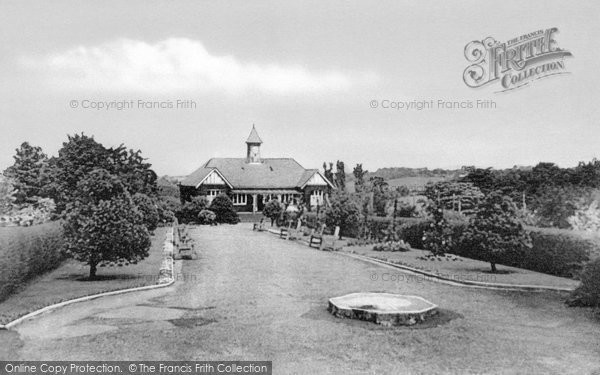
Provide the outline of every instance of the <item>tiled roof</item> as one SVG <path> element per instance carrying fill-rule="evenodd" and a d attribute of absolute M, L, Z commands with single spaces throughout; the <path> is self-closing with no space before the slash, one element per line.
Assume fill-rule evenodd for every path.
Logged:
<path fill-rule="evenodd" d="M 299 186 L 298 183 L 306 170 L 298 163 L 294 159 L 288 158 L 270 158 L 262 159 L 262 163 L 247 163 L 245 158 L 212 158 L 204 166 L 204 168 L 216 168 L 231 184 L 235 188 L 294 188 Z"/>
<path fill-rule="evenodd" d="M 216 169 L 227 181 L 235 189 L 291 189 L 303 187 L 306 183 L 319 170 L 313 169 L 306 170 L 297 162 L 291 158 L 263 158 L 261 163 L 247 163 L 246 158 L 212 158 L 201 167 L 192 173 L 180 183 L 184 186 L 196 186 L 202 182 L 208 175 L 212 171 Z"/>
<path fill-rule="evenodd" d="M 214 169 L 212 168 L 208 168 L 202 167 L 193 172 L 183 180 L 181 181 L 181 185 L 186 186 L 196 186 Z"/>
<path fill-rule="evenodd" d="M 307 171 L 306 169 L 304 173 L 301 177 L 297 184 L 297 186 L 301 187 L 318 171 L 315 169 L 308 169 Z"/>

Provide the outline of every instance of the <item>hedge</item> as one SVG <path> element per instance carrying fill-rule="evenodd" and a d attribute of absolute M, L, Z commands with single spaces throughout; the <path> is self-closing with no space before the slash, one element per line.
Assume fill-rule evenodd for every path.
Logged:
<path fill-rule="evenodd" d="M 62 229 L 59 222 L 51 222 L 30 227 L 6 227 L 0 228 L 0 301 L 4 300 L 20 285 L 34 277 L 57 267 L 65 259 Z"/>
<path fill-rule="evenodd" d="M 521 252 L 507 253 L 499 264 L 527 269 L 534 271 L 563 277 L 578 278 L 585 264 L 592 259 L 600 257 L 600 239 L 589 234 L 568 230 L 526 227 L 530 234 L 532 241 L 532 247 Z M 422 237 L 424 233 L 430 225 L 430 221 L 422 218 L 406 218 L 398 217 L 396 221 L 396 232 L 401 239 L 410 244 L 412 248 L 423 249 Z M 481 256 L 476 245 L 459 240 L 467 226 L 468 222 L 451 221 L 455 242 L 451 253 L 457 255 L 468 258 L 486 261 Z M 391 218 L 381 217 L 369 217 L 367 224 L 373 240 L 382 240 L 390 226 Z M 317 219 L 315 213 L 305 213 L 309 227 L 314 227 Z M 358 231 L 352 234 L 348 237 L 358 237 Z"/>
<path fill-rule="evenodd" d="M 532 240 L 532 247 L 519 252 L 513 252 L 505 254 L 503 259 L 497 263 L 562 277 L 578 278 L 583 267 L 598 251 L 598 244 L 576 232 L 565 230 L 550 230 L 529 227 L 528 230 Z M 479 253 L 476 245 L 463 241 L 456 241 L 454 248 L 451 252 L 456 255 L 474 259 L 483 260 Z M 454 224 L 453 229 L 455 234 L 454 238 L 459 238 L 467 224 Z"/>
<path fill-rule="evenodd" d="M 568 305 L 573 306 L 600 307 L 600 258 L 597 258 L 586 265 L 581 275 L 581 285 L 574 291 L 566 302 Z"/>

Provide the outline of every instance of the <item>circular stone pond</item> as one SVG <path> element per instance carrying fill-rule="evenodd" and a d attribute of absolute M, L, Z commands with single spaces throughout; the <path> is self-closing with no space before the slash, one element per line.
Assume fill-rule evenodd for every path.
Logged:
<path fill-rule="evenodd" d="M 437 306 L 421 297 L 384 293 L 354 293 L 329 299 L 328 311 L 337 317 L 363 320 L 372 322 L 386 326 L 413 325 L 424 321 L 437 313 Z"/>

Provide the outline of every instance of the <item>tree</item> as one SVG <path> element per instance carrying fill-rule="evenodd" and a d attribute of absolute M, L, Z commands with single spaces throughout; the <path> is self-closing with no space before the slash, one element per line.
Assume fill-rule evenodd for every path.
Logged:
<path fill-rule="evenodd" d="M 464 182 L 471 182 L 477 187 L 485 194 L 494 191 L 496 188 L 496 180 L 493 172 L 490 167 L 485 169 L 475 168 L 470 168 L 468 175 L 464 177 L 461 181 Z"/>
<path fill-rule="evenodd" d="M 85 176 L 76 186 L 76 190 L 72 192 L 73 200 L 66 207 L 66 217 L 63 225 L 65 236 L 67 253 L 76 260 L 83 262 L 90 266 L 89 278 L 95 280 L 98 265 L 106 263 L 120 265 L 138 262 L 148 256 L 150 245 L 150 237 L 142 216 L 125 187 L 118 177 L 110 174 L 107 170 L 97 169 Z"/>
<path fill-rule="evenodd" d="M 143 221 L 149 232 L 153 232 L 157 228 L 159 220 L 159 215 L 157 206 L 154 200 L 149 197 L 145 194 L 141 193 L 135 193 L 132 197 L 134 203 L 142 215 Z"/>
<path fill-rule="evenodd" d="M 423 239 L 423 244 L 425 249 L 430 250 L 433 255 L 442 256 L 448 252 L 452 248 L 454 240 L 452 236 L 453 234 L 452 228 L 444 217 L 443 209 L 433 201 L 427 206 L 427 211 L 431 217 L 430 227 L 424 232 Z"/>
<path fill-rule="evenodd" d="M 157 175 L 151 168 L 151 164 L 145 162 L 140 150 L 127 150 L 123 144 L 118 147 L 109 149 L 112 159 L 114 163 L 112 173 L 120 177 L 130 194 L 142 193 L 152 198 L 156 197 L 158 193 L 157 179 Z"/>
<path fill-rule="evenodd" d="M 357 191 L 361 189 L 363 186 L 365 181 L 364 180 L 365 175 L 369 172 L 365 170 L 363 170 L 362 165 L 363 164 L 357 164 L 355 168 L 353 170 L 353 174 L 355 178 L 355 186 L 357 187 Z"/>
<path fill-rule="evenodd" d="M 48 166 L 48 156 L 43 152 L 41 147 L 36 146 L 32 146 L 27 142 L 23 142 L 16 152 L 14 164 L 4 171 L 4 175 L 14 181 L 14 186 L 16 190 L 15 199 L 15 204 L 22 204 L 39 196 L 42 196 L 43 187 L 49 183 Z"/>
<path fill-rule="evenodd" d="M 394 198 L 394 194 L 389 191 L 389 186 L 387 182 L 381 177 L 374 176 L 370 178 L 370 185 L 367 187 L 370 191 L 372 195 L 372 205 L 374 213 L 378 216 L 386 217 L 388 214 L 387 210 L 389 201 Z"/>
<path fill-rule="evenodd" d="M 329 181 L 332 182 L 335 186 L 336 182 L 334 178 L 333 163 L 330 162 L 328 167 L 326 162 L 323 163 L 324 174 L 325 178 Z"/>
<path fill-rule="evenodd" d="M 220 223 L 235 224 L 239 223 L 240 220 L 231 200 L 228 196 L 224 194 L 220 194 L 212 200 L 209 210 L 213 211 L 216 215 L 216 222 Z"/>
<path fill-rule="evenodd" d="M 280 216 L 283 211 L 283 208 L 280 202 L 276 199 L 272 199 L 266 203 L 263 209 L 263 215 L 271 220 L 271 226 L 273 226 L 273 224 Z"/>
<path fill-rule="evenodd" d="M 345 179 L 346 177 L 344 168 L 344 162 L 338 160 L 336 163 L 336 170 L 335 177 L 336 185 L 341 191 L 345 190 Z"/>
<path fill-rule="evenodd" d="M 325 216 L 326 225 L 331 227 L 338 226 L 340 227 L 340 239 L 342 238 L 342 234 L 350 232 L 357 227 L 360 222 L 361 216 L 361 209 L 359 203 L 355 201 L 349 193 L 341 191 L 336 191 L 332 196 L 330 200 L 330 206 L 326 207 Z"/>
<path fill-rule="evenodd" d="M 15 197 L 16 191 L 13 184 L 12 180 L 9 179 L 0 175 L 0 215 L 7 215 L 11 213 L 15 207 L 14 203 L 16 199 Z"/>
<path fill-rule="evenodd" d="M 469 182 L 442 181 L 435 183 L 429 183 L 426 185 L 424 195 L 431 201 L 433 201 L 443 209 L 447 209 L 469 213 L 474 211 L 477 205 L 479 200 L 483 198 L 483 194 L 480 189 Z"/>
<path fill-rule="evenodd" d="M 476 214 L 471 218 L 468 226 L 463 235 L 462 241 L 470 243 L 479 248 L 480 254 L 482 258 L 490 263 L 492 272 L 497 272 L 496 264 L 501 257 L 506 254 L 512 254 L 517 257 L 527 247 L 531 247 L 531 240 L 528 234 L 524 229 L 516 214 L 516 207 L 510 198 L 503 195 L 497 192 L 492 192 L 486 196 L 479 206 Z"/>
<path fill-rule="evenodd" d="M 570 224 L 568 218 L 574 215 L 577 208 L 576 203 L 588 193 L 584 188 L 578 188 L 570 186 L 548 186 L 539 190 L 537 195 L 529 207 L 534 210 L 536 215 L 539 219 L 539 225 L 546 227 L 556 227 L 565 229 L 570 228 Z"/>
<path fill-rule="evenodd" d="M 89 136 L 76 134 L 68 137 L 68 142 L 64 142 L 63 147 L 59 150 L 58 157 L 50 159 L 50 169 L 52 177 L 52 183 L 46 188 L 47 194 L 55 200 L 58 212 L 62 212 L 67 204 L 71 200 L 79 182 L 95 169 L 103 169 L 120 178 L 121 182 L 130 195 L 141 193 L 145 194 L 152 198 L 156 196 L 157 189 L 156 184 L 156 175 L 142 157 L 140 151 L 126 150 L 123 145 L 116 148 L 107 148 Z"/>

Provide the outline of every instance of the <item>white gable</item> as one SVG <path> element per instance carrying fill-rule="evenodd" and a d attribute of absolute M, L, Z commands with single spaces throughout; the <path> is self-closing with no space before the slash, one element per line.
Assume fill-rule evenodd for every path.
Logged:
<path fill-rule="evenodd" d="M 199 185 L 226 185 L 226 183 L 220 175 L 216 170 L 214 170 L 209 173 Z"/>
<path fill-rule="evenodd" d="M 320 186 L 324 186 L 328 185 L 327 183 L 324 179 L 319 173 L 315 173 L 308 181 L 306 184 L 306 185 L 315 186 L 315 185 Z"/>

